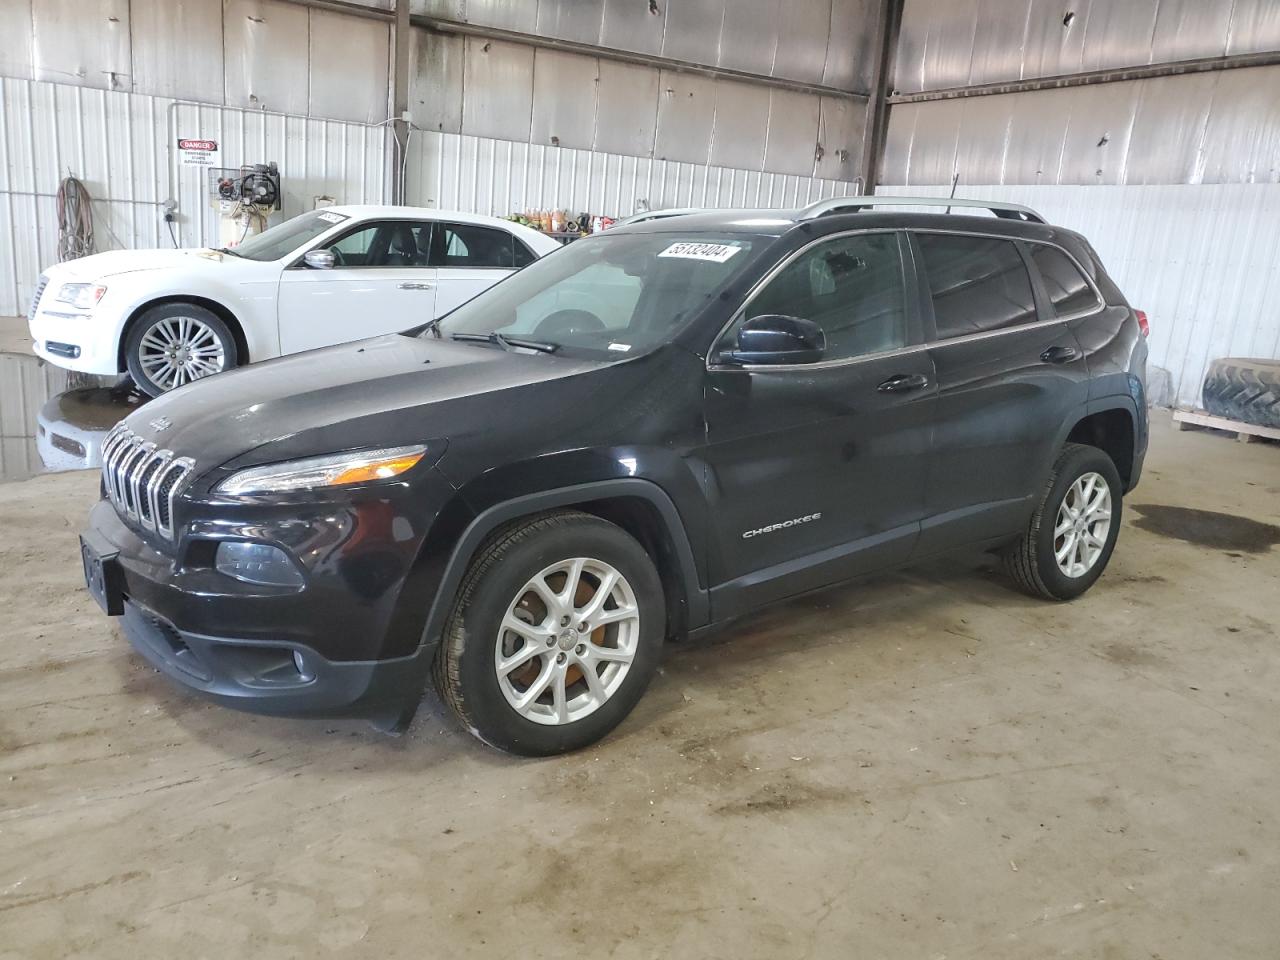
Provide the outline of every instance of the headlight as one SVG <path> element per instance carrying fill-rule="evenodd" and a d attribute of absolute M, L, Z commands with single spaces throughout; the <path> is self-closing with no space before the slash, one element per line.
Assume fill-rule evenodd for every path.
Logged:
<path fill-rule="evenodd" d="M 286 492 L 389 479 L 405 472 L 418 463 L 427 451 L 424 445 L 357 451 L 297 460 L 251 468 L 236 473 L 216 486 L 217 492 L 233 495 Z"/>
<path fill-rule="evenodd" d="M 66 283 L 61 285 L 55 298 L 58 301 L 71 304 L 77 308 L 88 309 L 96 305 L 108 289 L 105 285 L 88 283 Z"/>

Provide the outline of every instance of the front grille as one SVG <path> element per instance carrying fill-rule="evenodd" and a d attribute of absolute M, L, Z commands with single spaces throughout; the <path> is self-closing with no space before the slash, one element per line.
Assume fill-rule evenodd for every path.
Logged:
<path fill-rule="evenodd" d="M 39 278 L 37 284 L 28 314 L 28 319 L 30 322 L 34 318 L 38 308 L 41 297 L 48 283 L 48 277 L 42 274 Z"/>
<path fill-rule="evenodd" d="M 168 539 L 174 539 L 173 518 L 174 500 L 194 468 L 194 461 L 186 457 L 176 457 L 172 450 L 158 449 L 156 444 L 145 441 L 121 423 L 109 433 L 102 447 L 102 476 L 105 493 L 119 513 Z"/>

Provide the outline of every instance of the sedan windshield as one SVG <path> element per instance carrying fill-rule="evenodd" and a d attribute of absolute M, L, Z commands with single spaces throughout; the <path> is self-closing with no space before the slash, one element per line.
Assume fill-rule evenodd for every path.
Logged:
<path fill-rule="evenodd" d="M 619 359 L 647 352 L 675 335 L 746 266 L 753 240 L 740 234 L 673 233 L 604 234 L 575 242 L 527 267 L 456 309 L 438 324 L 441 336 L 463 340 L 489 340 L 499 346 L 554 350 L 603 359 Z"/>
<path fill-rule="evenodd" d="M 268 229 L 233 248 L 224 248 L 224 252 L 243 258 L 259 261 L 273 261 L 286 257 L 303 245 L 348 219 L 346 215 L 324 210 L 302 214 Z"/>

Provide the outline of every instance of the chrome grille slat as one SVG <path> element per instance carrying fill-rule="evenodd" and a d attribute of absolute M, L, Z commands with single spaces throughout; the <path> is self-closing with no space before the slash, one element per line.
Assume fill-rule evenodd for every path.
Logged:
<path fill-rule="evenodd" d="M 173 510 L 176 498 L 196 465 L 191 458 L 177 456 L 170 450 L 157 448 L 155 443 L 144 440 L 121 423 L 109 433 L 102 446 L 102 469 L 103 485 L 108 498 L 122 516 L 168 539 L 174 539 Z"/>
<path fill-rule="evenodd" d="M 47 276 L 41 275 L 38 280 L 31 304 L 28 314 L 28 320 L 31 321 L 36 315 L 41 298 L 47 286 L 49 281 Z"/>

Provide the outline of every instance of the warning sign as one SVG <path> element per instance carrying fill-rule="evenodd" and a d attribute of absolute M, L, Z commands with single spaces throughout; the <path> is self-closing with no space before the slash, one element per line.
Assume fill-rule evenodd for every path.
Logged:
<path fill-rule="evenodd" d="M 205 139 L 180 138 L 177 142 L 181 164 L 193 166 L 219 166 L 219 149 L 217 141 Z"/>

